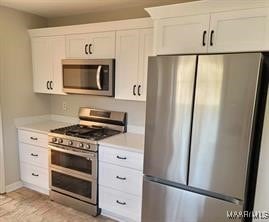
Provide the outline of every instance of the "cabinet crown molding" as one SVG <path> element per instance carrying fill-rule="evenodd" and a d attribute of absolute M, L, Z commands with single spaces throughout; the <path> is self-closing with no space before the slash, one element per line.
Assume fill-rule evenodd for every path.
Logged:
<path fill-rule="evenodd" d="M 154 7 L 146 8 L 145 9 L 150 15 L 152 19 L 156 20 L 157 19 L 176 17 L 183 16 L 193 15 L 206 14 L 217 12 L 222 12 L 235 10 L 239 10 L 259 8 L 269 8 L 269 0 L 203 0 L 199 1 L 184 3 L 174 4 L 170 5 Z"/>
<path fill-rule="evenodd" d="M 153 26 L 153 22 L 151 18 L 140 18 L 138 19 L 132 19 L 115 21 L 85 24 L 68 26 L 52 27 L 36 29 L 32 29 L 28 30 L 29 33 L 31 37 L 53 36 L 62 35 L 78 34 L 89 33 L 101 32 L 114 31 L 124 30 L 148 28 L 152 28 Z"/>

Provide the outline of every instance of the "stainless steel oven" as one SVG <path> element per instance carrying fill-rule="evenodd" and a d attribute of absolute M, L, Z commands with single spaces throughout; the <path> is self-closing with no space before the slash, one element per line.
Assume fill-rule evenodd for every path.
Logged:
<path fill-rule="evenodd" d="M 64 92 L 68 93 L 83 94 L 87 94 L 105 96 L 114 96 L 114 59 L 104 59 L 100 60 L 90 59 L 62 59 L 63 73 L 63 82 Z"/>
<path fill-rule="evenodd" d="M 70 196 L 82 201 L 93 204 L 97 204 L 97 153 L 85 150 L 82 150 L 70 147 L 57 145 L 49 145 L 50 155 L 50 186 L 51 190 Z"/>

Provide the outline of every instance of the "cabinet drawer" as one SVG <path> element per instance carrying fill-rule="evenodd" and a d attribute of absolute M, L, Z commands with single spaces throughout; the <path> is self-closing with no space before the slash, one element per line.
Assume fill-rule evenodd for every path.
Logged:
<path fill-rule="evenodd" d="M 48 151 L 46 148 L 42 148 L 40 147 L 22 143 L 20 143 L 19 146 L 20 157 L 20 161 L 38 166 L 44 168 L 48 169 Z"/>
<path fill-rule="evenodd" d="M 102 161 L 114 164 L 121 166 L 127 167 L 143 171 L 143 154 L 139 153 L 131 152 L 123 150 L 110 148 L 111 147 L 100 146 L 99 151 L 99 155 L 100 161 Z"/>
<path fill-rule="evenodd" d="M 21 142 L 34 145 L 45 147 L 48 147 L 48 135 L 37 133 L 29 131 L 23 130 L 19 130 L 18 133 L 19 138 L 19 142 Z"/>
<path fill-rule="evenodd" d="M 100 208 L 101 208 L 121 217 L 127 218 L 133 221 L 141 221 L 142 198 L 135 196 L 127 194 L 108 188 L 101 186 L 99 188 L 99 200 Z"/>
<path fill-rule="evenodd" d="M 110 164 L 101 162 L 99 164 L 99 178 L 100 184 L 105 186 L 108 187 L 134 195 L 142 196 L 142 185 L 143 177 L 142 172 Z"/>
<path fill-rule="evenodd" d="M 49 176 L 48 169 L 44 169 L 30 164 L 21 163 L 20 168 L 21 166 L 21 180 L 23 181 L 48 190 L 49 188 Z"/>

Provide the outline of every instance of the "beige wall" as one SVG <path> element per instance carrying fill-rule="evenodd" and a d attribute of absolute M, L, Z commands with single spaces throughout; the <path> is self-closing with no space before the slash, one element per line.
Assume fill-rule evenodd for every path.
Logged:
<path fill-rule="evenodd" d="M 123 8 L 116 10 L 110 10 L 102 11 L 100 10 L 96 12 L 79 15 L 70 16 L 54 18 L 48 19 L 48 26 L 57 26 L 70 25 L 81 24 L 99 22 L 112 21 L 117 20 L 132 19 L 136 18 L 149 17 L 148 13 L 144 10 L 144 7 L 131 7 L 125 6 L 125 8 Z M 146 7 L 165 5 L 180 3 L 192 1 L 198 1 L 196 0 L 155 0 L 155 2 L 153 3 L 148 4 L 145 2 Z"/>
<path fill-rule="evenodd" d="M 43 18 L 20 12 L 10 9 L 4 7 L 0 7 L 0 95 L 3 121 L 5 169 L 6 171 L 6 185 L 19 181 L 19 169 L 17 135 L 16 129 L 14 123 L 14 118 L 33 115 L 46 114 L 50 112 L 50 96 L 34 94 L 32 84 L 32 76 L 31 53 L 30 41 L 27 29 L 32 28 L 44 27 L 47 25 L 47 21 Z"/>
<path fill-rule="evenodd" d="M 70 25 L 83 24 L 99 22 L 111 21 L 116 20 L 120 20 L 138 18 L 147 17 L 149 16 L 146 11 L 140 8 L 141 7 L 136 7 L 136 8 L 117 10 L 113 10 L 106 12 L 99 12 L 86 14 L 71 16 L 55 18 L 48 19 L 48 26 L 57 26 Z"/>

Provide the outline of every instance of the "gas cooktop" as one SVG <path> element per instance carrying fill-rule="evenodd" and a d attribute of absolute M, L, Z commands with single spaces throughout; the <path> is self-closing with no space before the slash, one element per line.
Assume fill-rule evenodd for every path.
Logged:
<path fill-rule="evenodd" d="M 78 124 L 76 125 L 74 125 L 66 127 L 56 129 L 49 131 L 52 133 L 80 138 L 85 139 L 96 141 L 115 135 L 121 133 L 120 131 L 115 130 L 107 128 L 96 126 L 89 126 Z"/>

